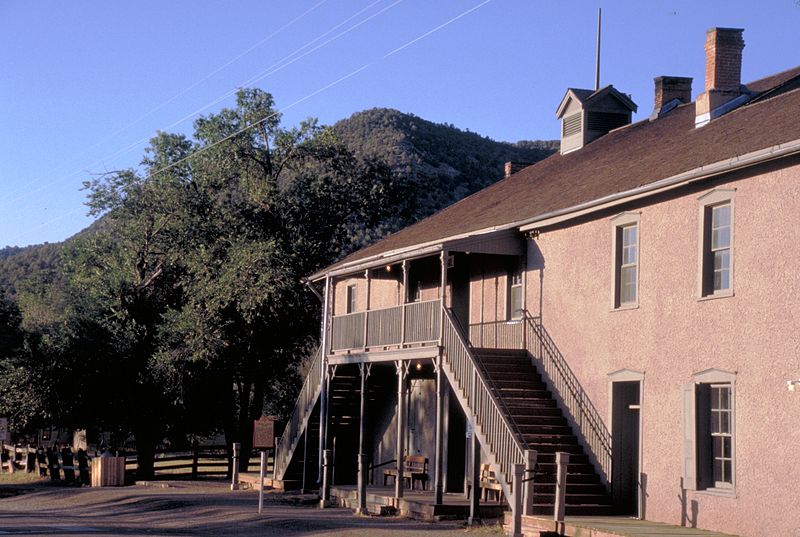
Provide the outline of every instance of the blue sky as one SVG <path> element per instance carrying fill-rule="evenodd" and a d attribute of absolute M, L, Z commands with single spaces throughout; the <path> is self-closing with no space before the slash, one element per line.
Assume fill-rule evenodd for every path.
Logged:
<path fill-rule="evenodd" d="M 637 101 L 640 120 L 652 111 L 653 77 L 661 75 L 694 76 L 694 95 L 703 89 L 704 31 L 714 25 L 745 28 L 743 80 L 752 80 L 800 64 L 800 5 L 794 0 L 762 2 L 724 1 L 606 1 L 602 2 L 510 0 L 251 0 L 230 1 L 190 0 L 121 2 L 0 0 L 0 246 L 60 241 L 89 225 L 80 184 L 94 173 L 136 166 L 148 139 L 157 130 L 190 133 L 196 112 L 209 114 L 233 103 L 231 92 L 257 78 L 254 85 L 273 93 L 288 125 L 313 115 L 327 125 L 369 107 L 392 107 L 437 122 L 447 122 L 498 140 L 553 139 L 560 133 L 553 114 L 567 87 L 593 87 L 596 9 L 603 8 L 601 85 L 611 83 Z"/>

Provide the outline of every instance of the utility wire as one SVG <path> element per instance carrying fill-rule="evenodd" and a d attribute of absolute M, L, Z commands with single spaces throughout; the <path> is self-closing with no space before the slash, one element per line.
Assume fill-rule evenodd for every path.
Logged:
<path fill-rule="evenodd" d="M 103 139 L 91 145 L 87 150 L 91 150 L 111 140 L 121 133 L 129 129 L 154 113 L 200 85 L 270 40 L 308 15 L 327 2 L 329 0 L 321 0 L 299 15 L 257 42 L 236 56 L 215 69 L 210 73 L 156 106 L 136 119 L 122 127 L 114 131 Z M 82 173 L 82 169 L 67 176 L 63 179 Z M 46 173 L 45 175 L 53 173 L 58 167 Z M 102 163 L 102 158 L 98 163 Z M 15 198 L 12 202 L 20 198 Z"/>
<path fill-rule="evenodd" d="M 235 94 L 240 88 L 249 86 L 279 71 L 325 46 L 359 27 L 400 3 L 404 0 L 396 0 L 388 6 L 373 14 L 312 49 L 293 59 L 299 53 L 332 32 L 346 24 L 383 0 L 376 0 L 314 39 L 285 56 L 257 75 L 252 77 L 236 88 L 228 91 L 200 108 L 159 130 L 168 130 L 197 115 L 201 112 Z M 120 156 L 127 153 L 150 140 L 152 136 L 150 135 L 132 143 L 125 147 L 96 161 L 90 167 L 102 164 L 107 160 Z M 13 203 L 43 190 L 66 179 L 85 172 L 83 169 L 66 176 L 49 182 L 36 189 L 29 190 L 8 202 Z"/>
<path fill-rule="evenodd" d="M 437 32 L 491 2 L 493 0 L 484 0 L 478 4 L 443 23 L 383 55 L 380 60 L 367 63 L 343 76 L 329 83 L 265 117 L 232 133 L 173 162 L 149 173 L 144 179 L 150 179 L 177 166 L 182 163 L 259 125 L 280 114 L 349 79 L 372 66 L 388 58 Z M 79 210 L 74 210 L 51 220 L 36 228 L 36 230 L 75 213 Z M 25 235 L 28 231 L 13 238 L 15 239 Z"/>

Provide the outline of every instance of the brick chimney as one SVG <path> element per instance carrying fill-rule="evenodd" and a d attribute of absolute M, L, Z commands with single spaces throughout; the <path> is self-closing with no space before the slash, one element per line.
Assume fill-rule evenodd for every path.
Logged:
<path fill-rule="evenodd" d="M 533 164 L 532 163 L 507 161 L 504 165 L 504 178 L 507 178 L 521 170 Z"/>
<path fill-rule="evenodd" d="M 742 37 L 743 29 L 725 28 L 712 28 L 706 32 L 705 53 L 706 51 L 705 82 L 704 92 L 698 96 L 696 106 L 696 125 L 699 126 L 711 120 L 711 114 L 720 107 L 747 92 L 741 84 L 742 51 L 744 47 L 744 42 Z"/>
<path fill-rule="evenodd" d="M 654 79 L 655 92 L 654 109 L 653 116 L 658 117 L 668 112 L 679 104 L 685 104 L 691 102 L 692 84 L 692 78 L 688 77 L 659 76 Z"/>

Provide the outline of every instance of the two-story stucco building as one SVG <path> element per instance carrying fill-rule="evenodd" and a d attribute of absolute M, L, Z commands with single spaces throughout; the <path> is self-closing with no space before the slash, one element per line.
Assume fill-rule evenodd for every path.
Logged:
<path fill-rule="evenodd" d="M 276 478 L 287 479 L 300 460 L 314 463 L 304 479 L 316 480 L 322 450 L 331 449 L 337 482 L 395 483 L 397 497 L 404 492 L 404 458 L 415 455 L 428 459 L 428 485 L 438 499 L 442 491 L 464 491 L 483 478 L 478 464 L 488 464 L 505 496 L 511 494 L 512 469 L 535 451 L 539 466 L 525 513 L 552 511 L 556 453 L 569 453 L 566 497 L 568 514 L 613 513 L 749 536 L 793 535 L 800 526 L 800 388 L 800 335 L 799 217 L 800 196 L 800 67 L 746 84 L 741 84 L 742 30 L 715 28 L 707 32 L 705 86 L 693 102 L 690 78 L 656 77 L 654 113 L 646 120 L 630 123 L 637 104 L 612 86 L 596 90 L 568 89 L 556 113 L 562 124 L 562 152 L 522 170 L 428 218 L 355 253 L 309 278 L 324 289 L 322 345 L 277 453 Z"/>

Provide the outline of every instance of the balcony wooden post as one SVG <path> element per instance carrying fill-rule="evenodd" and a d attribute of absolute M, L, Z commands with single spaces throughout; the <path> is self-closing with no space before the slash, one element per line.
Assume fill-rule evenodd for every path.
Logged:
<path fill-rule="evenodd" d="M 443 503 L 443 479 L 444 435 L 444 411 L 445 387 L 445 380 L 442 367 L 443 363 L 442 350 L 440 346 L 439 356 L 435 360 L 436 384 L 437 388 L 436 395 L 436 412 L 435 435 L 435 462 L 434 471 L 435 493 L 435 504 L 439 505 Z"/>
<path fill-rule="evenodd" d="M 326 277 L 325 282 L 322 317 L 322 330 L 320 343 L 322 355 L 320 361 L 321 372 L 320 381 L 320 414 L 318 456 L 318 470 L 317 483 L 321 483 L 323 476 L 323 452 L 326 447 L 327 421 L 327 401 L 328 397 L 327 388 L 327 382 L 328 356 L 330 345 L 330 318 L 332 297 L 331 282 L 330 278 Z"/>
<path fill-rule="evenodd" d="M 443 249 L 440 255 L 441 269 L 440 296 L 441 303 L 440 324 L 439 346 L 443 346 L 445 319 L 445 310 L 447 303 L 447 271 L 448 251 Z"/>
<path fill-rule="evenodd" d="M 370 270 L 366 268 L 365 273 L 366 286 L 365 299 L 364 326 L 363 339 L 363 345 L 365 351 L 368 346 L 368 324 L 370 308 L 370 295 L 371 289 Z"/>
<path fill-rule="evenodd" d="M 409 363 L 399 360 L 395 362 L 397 372 L 398 384 L 397 420 L 396 465 L 395 498 L 403 498 L 404 474 L 405 434 L 406 425 L 405 422 L 406 403 L 405 405 L 406 393 L 405 385 L 409 367 Z"/>
<path fill-rule="evenodd" d="M 537 462 L 537 458 L 538 454 L 536 450 L 524 450 L 525 466 L 525 472 L 524 499 L 524 503 L 523 514 L 529 516 L 533 516 L 534 498 L 534 491 L 535 469 Z"/>
<path fill-rule="evenodd" d="M 400 348 L 403 348 L 405 341 L 405 326 L 406 308 L 406 304 L 408 301 L 408 273 L 407 260 L 402 260 L 402 266 L 403 290 L 401 304 L 401 313 Z"/>

